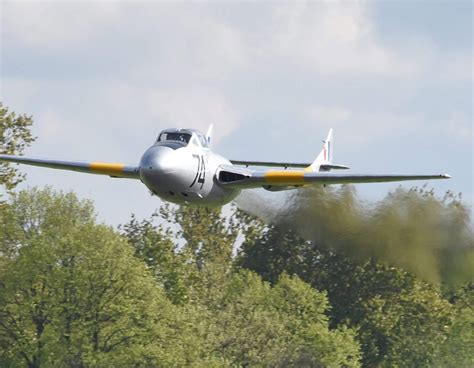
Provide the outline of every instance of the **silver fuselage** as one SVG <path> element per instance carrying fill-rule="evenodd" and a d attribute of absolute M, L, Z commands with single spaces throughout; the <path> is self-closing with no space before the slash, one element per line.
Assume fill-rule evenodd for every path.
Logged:
<path fill-rule="evenodd" d="M 240 190 L 225 187 L 217 181 L 216 173 L 221 165 L 231 165 L 230 161 L 221 156 L 214 153 L 207 147 L 203 147 L 200 140 L 193 134 L 190 142 L 168 141 L 158 142 L 151 146 L 143 155 L 140 161 L 139 170 L 140 179 L 153 194 L 164 200 L 179 204 L 191 204 L 211 206 L 220 206 L 231 201 L 239 194 Z"/>

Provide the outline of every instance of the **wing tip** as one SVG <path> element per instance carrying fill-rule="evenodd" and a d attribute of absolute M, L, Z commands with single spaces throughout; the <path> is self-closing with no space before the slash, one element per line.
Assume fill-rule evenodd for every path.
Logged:
<path fill-rule="evenodd" d="M 446 179 L 451 179 L 452 177 L 451 175 L 444 173 L 446 174 L 440 174 L 440 177 Z"/>

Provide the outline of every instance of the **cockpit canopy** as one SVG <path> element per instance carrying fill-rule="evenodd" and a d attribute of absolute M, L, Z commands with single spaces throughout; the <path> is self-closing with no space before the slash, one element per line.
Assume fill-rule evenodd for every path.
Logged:
<path fill-rule="evenodd" d="M 182 142 L 189 143 L 190 140 L 192 135 L 188 133 L 167 132 L 164 132 L 159 135 L 157 142 L 170 141 L 178 141 Z"/>
<path fill-rule="evenodd" d="M 206 137 L 200 132 L 196 130 L 192 129 L 166 129 L 161 132 L 156 142 L 157 144 L 169 146 L 173 148 L 184 147 L 190 144 L 206 148 L 209 146 Z"/>

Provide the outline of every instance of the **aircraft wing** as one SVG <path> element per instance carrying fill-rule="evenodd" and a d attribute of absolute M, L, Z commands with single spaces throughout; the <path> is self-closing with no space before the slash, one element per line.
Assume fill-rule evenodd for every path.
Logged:
<path fill-rule="evenodd" d="M 0 162 L 10 162 L 34 166 L 45 167 L 55 169 L 66 170 L 92 174 L 107 175 L 116 178 L 126 178 L 139 179 L 139 169 L 135 166 L 129 166 L 124 164 L 118 163 L 90 162 L 70 161 L 55 160 L 36 158 L 32 158 L 20 156 L 0 155 Z"/>
<path fill-rule="evenodd" d="M 446 179 L 450 178 L 448 174 L 426 175 L 372 174 L 343 174 L 327 172 L 315 172 L 300 170 L 277 170 L 257 171 L 225 165 L 220 167 L 217 175 L 219 183 L 225 186 L 237 189 L 254 188 L 263 187 L 270 190 L 281 190 L 310 185 L 321 184 L 369 183 L 387 182 L 417 180 Z"/>

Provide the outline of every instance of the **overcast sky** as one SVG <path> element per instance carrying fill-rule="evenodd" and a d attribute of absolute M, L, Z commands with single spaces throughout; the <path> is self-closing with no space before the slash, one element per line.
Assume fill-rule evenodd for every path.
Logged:
<path fill-rule="evenodd" d="M 463 193 L 468 202 L 473 204 L 473 114 L 472 1 L 284 2 L 3 2 L 1 6 L 1 101 L 13 111 L 33 115 L 36 142 L 24 153 L 40 157 L 136 163 L 161 130 L 170 127 L 188 127 L 206 130 L 209 123 L 214 123 L 216 151 L 232 159 L 312 161 L 318 153 L 329 128 L 335 129 L 334 162 L 351 166 L 353 172 L 386 173 L 451 173 L 453 180 L 429 183 L 441 195 L 448 189 Z M 25 186 L 50 185 L 57 189 L 74 190 L 82 197 L 94 199 L 101 219 L 114 225 L 126 221 L 132 212 L 141 217 L 149 215 L 160 203 L 140 182 L 36 168 L 21 167 L 29 175 Z M 361 196 L 371 199 L 380 198 L 399 183 L 358 185 Z"/>

